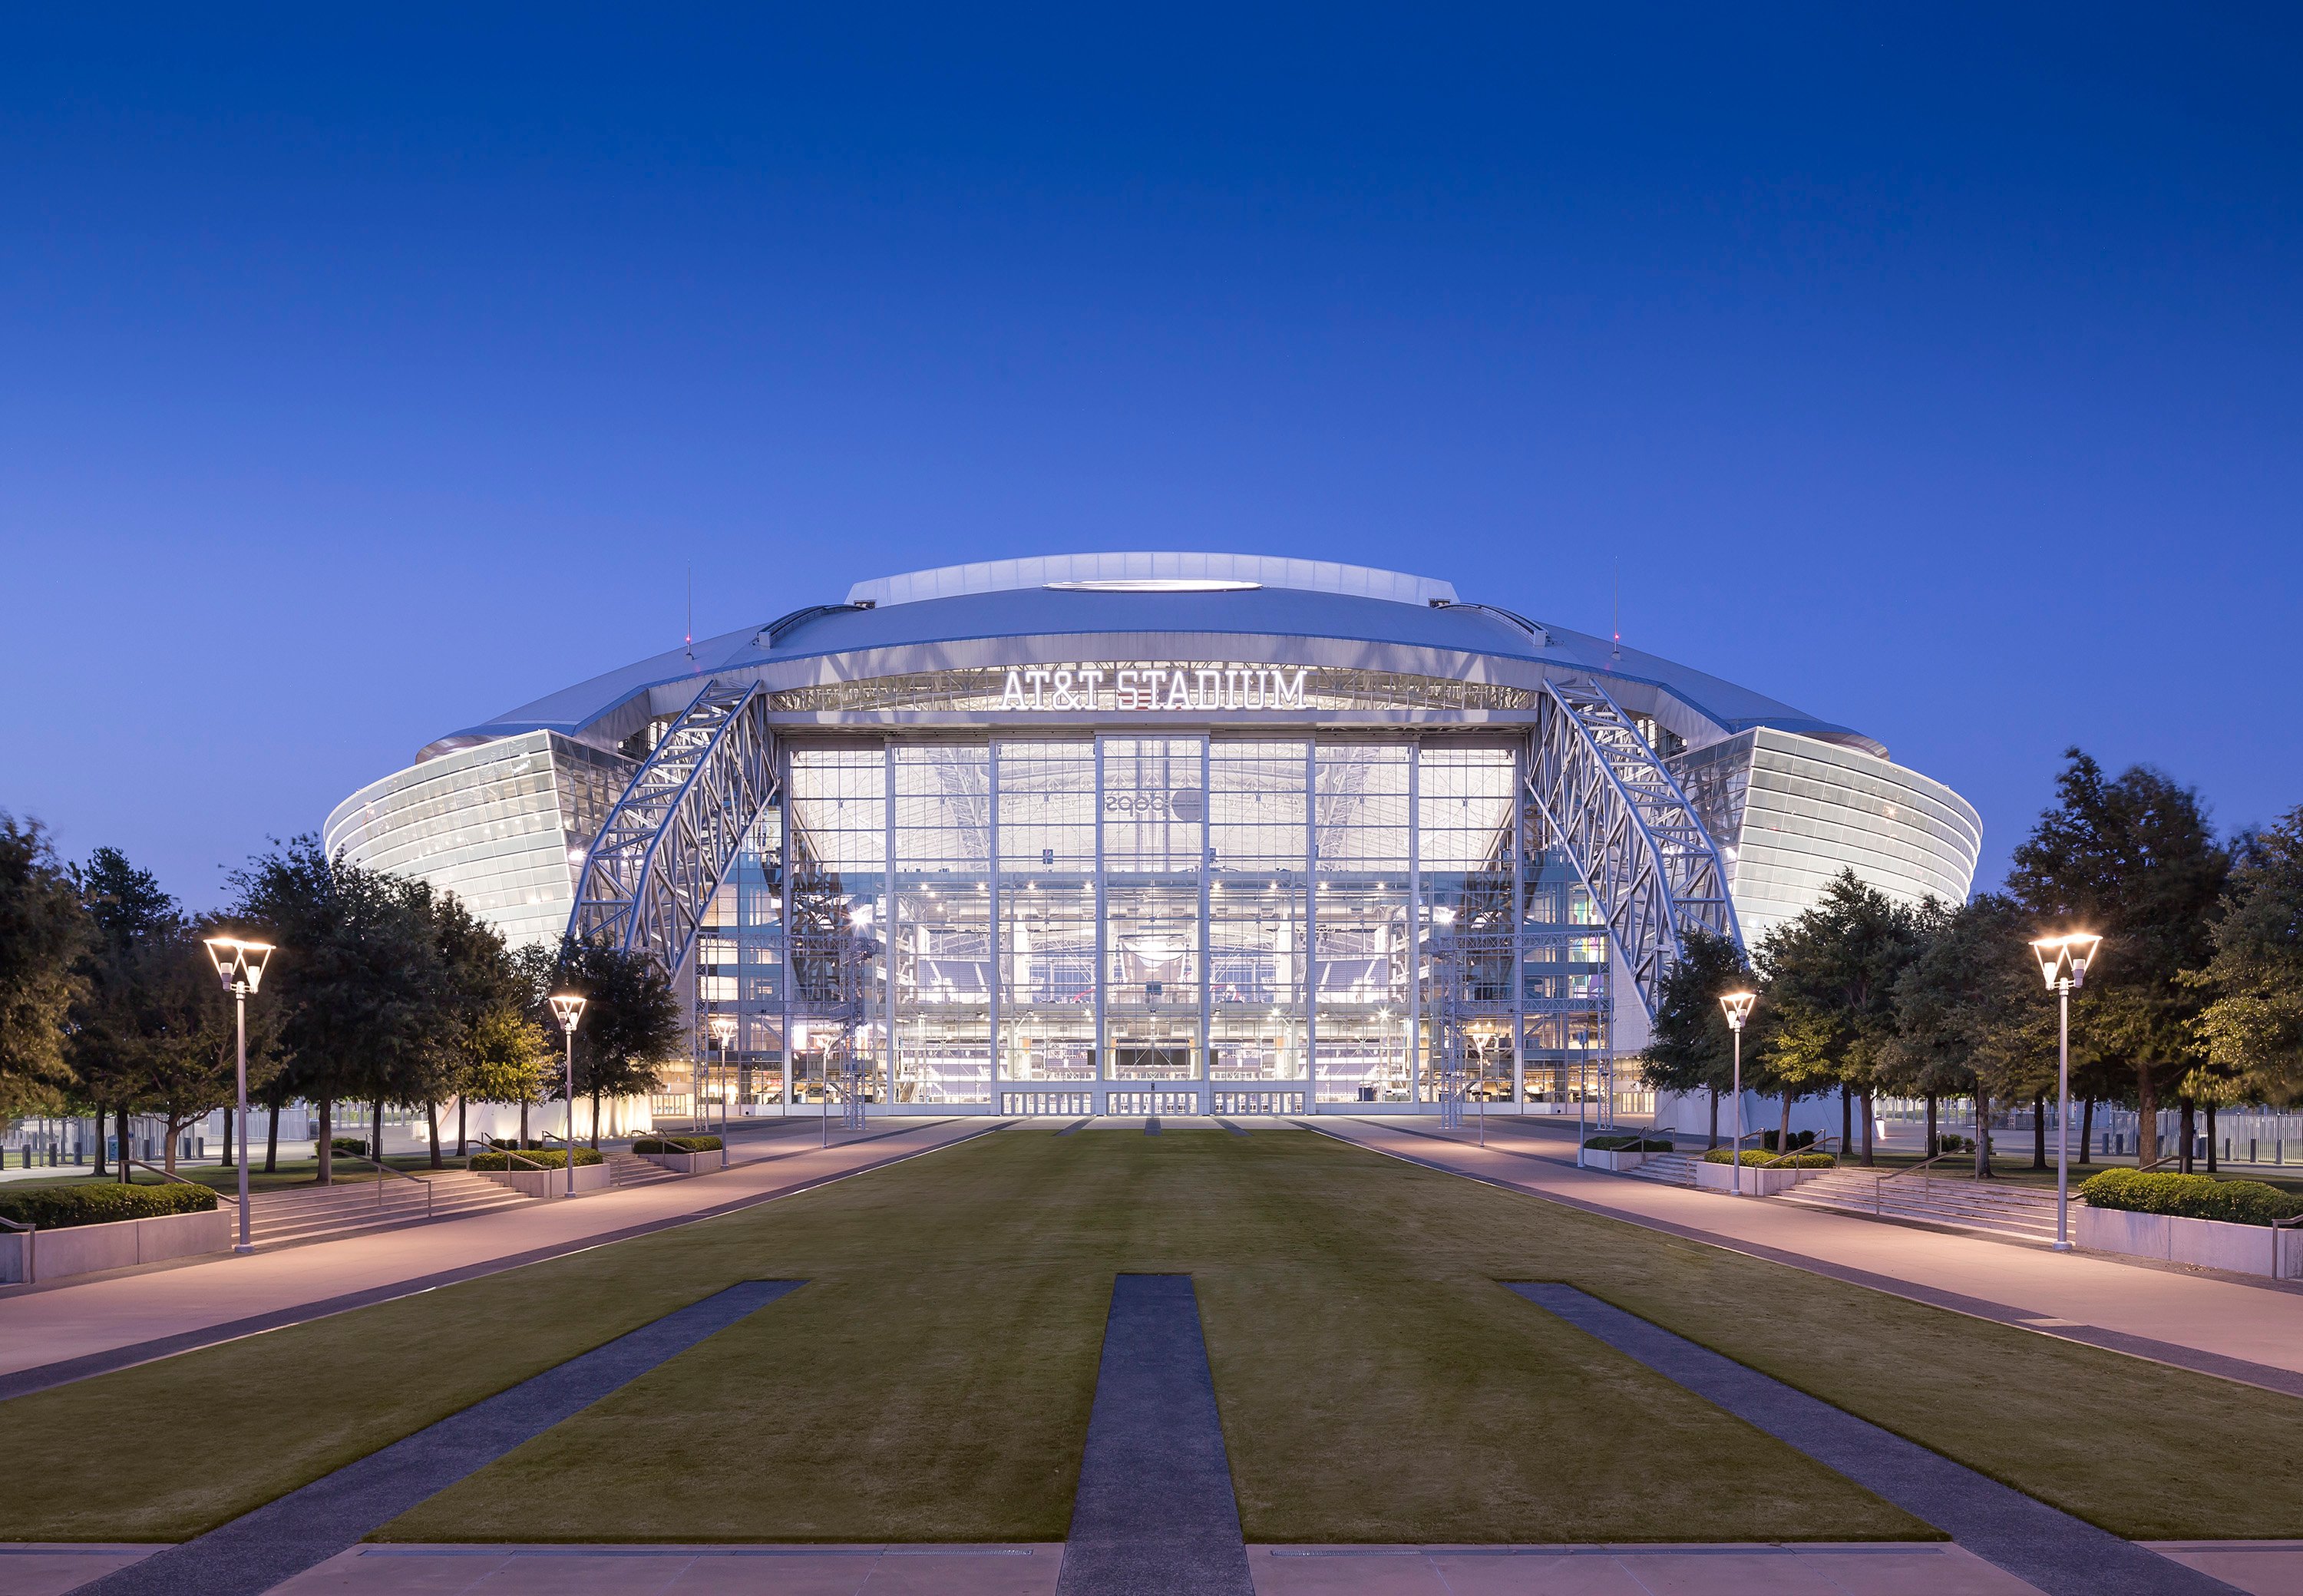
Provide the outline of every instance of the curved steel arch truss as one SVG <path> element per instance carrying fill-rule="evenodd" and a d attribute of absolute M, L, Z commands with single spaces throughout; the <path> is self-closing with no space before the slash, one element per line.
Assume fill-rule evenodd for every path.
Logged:
<path fill-rule="evenodd" d="M 776 789 L 774 746 L 767 718 L 767 693 L 755 684 L 707 684 L 663 734 L 611 813 L 586 856 L 569 928 L 570 936 L 650 954 L 669 975 L 676 975 L 691 952 L 701 918 L 747 830 Z"/>
<path fill-rule="evenodd" d="M 1528 791 L 1600 908 L 1650 1018 L 1654 1016 L 1660 984 L 1678 958 L 1687 933 L 1699 929 L 1741 942 L 1725 870 L 1713 841 L 1681 789 L 1620 707 L 1593 682 L 1552 682 L 1540 698 L 1528 777 Z"/>

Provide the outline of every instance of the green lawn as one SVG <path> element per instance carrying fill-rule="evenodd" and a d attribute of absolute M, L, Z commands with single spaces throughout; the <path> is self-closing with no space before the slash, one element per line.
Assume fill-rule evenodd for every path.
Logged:
<path fill-rule="evenodd" d="M 743 1278 L 805 1278 L 810 1284 L 407 1516 L 387 1539 L 936 1540 L 1061 1538 L 1070 1507 L 1113 1272 L 1173 1270 L 1194 1275 L 1245 1529 L 1251 1540 L 1462 1541 L 1903 1537 L 1925 1527 L 1523 1303 L 1497 1281 L 1564 1279 L 2118 1531 L 2153 1539 L 2303 1535 L 2303 1506 L 2261 1482 L 2286 1475 L 2303 1403 L 1940 1311 L 1369 1154 L 1305 1132 L 1055 1135 L 1025 1127 L 755 1210 L 0 1404 L 0 1457 L 41 1459 L 0 1494 L 0 1540 L 169 1539 L 197 1532 L 588 1347 Z M 155 1445 L 156 1414 L 182 1445 Z"/>

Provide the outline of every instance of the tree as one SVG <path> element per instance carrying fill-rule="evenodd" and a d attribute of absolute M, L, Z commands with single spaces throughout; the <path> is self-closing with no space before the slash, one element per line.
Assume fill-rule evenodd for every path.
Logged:
<path fill-rule="evenodd" d="M 1860 1097 L 1864 1106 L 1863 1162 L 1871 1162 L 1871 1095 L 1883 1050 L 1894 1034 L 1894 983 L 1922 948 L 1919 916 L 1845 869 L 1827 885 L 1820 901 L 1794 919 L 1773 928 L 1762 941 L 1756 961 L 1764 978 L 1773 1023 L 1765 1051 L 1767 1066 L 1784 1095 L 1784 1132 L 1787 1145 L 1792 1095 L 1836 1087 L 1842 1095 L 1843 1153 L 1854 1102 Z"/>
<path fill-rule="evenodd" d="M 1708 1092 L 1710 1105 L 1709 1145 L 1718 1143 L 1718 1104 L 1721 1093 L 1732 1091 L 1734 1079 L 1733 1038 L 1718 999 L 1729 991 L 1755 988 L 1757 978 L 1742 952 L 1731 939 L 1696 929 L 1688 935 L 1681 955 L 1659 985 L 1651 1043 L 1640 1055 L 1642 1077 L 1651 1090 L 1683 1093 Z"/>
<path fill-rule="evenodd" d="M 99 1123 L 97 1174 L 103 1174 L 103 1125 L 108 1115 L 117 1117 L 122 1181 L 129 1180 L 129 1117 L 142 1083 L 140 976 L 151 965 L 143 951 L 152 941 L 180 930 L 182 923 L 176 903 L 150 873 L 135 866 L 115 848 L 100 847 L 70 873 L 92 933 L 81 954 L 80 989 L 72 1010 L 70 1060 L 74 1080 L 71 1095 L 91 1109 Z"/>
<path fill-rule="evenodd" d="M 127 980 L 134 1027 L 128 1050 L 127 1102 L 164 1121 L 163 1167 L 173 1174 L 178 1142 L 190 1123 L 236 1101 L 236 1026 L 232 1001 L 218 981 L 198 930 L 177 923 L 139 941 L 130 956 Z M 251 1012 L 249 1068 L 250 1083 L 260 1085 L 273 1067 L 266 1045 L 266 1009 Z"/>
<path fill-rule="evenodd" d="M 2106 1057 L 2123 1059 L 2133 1074 L 2138 1114 L 2138 1161 L 2147 1165 L 2157 1160 L 2156 1115 L 2162 1092 L 2181 1089 L 2185 1075 L 2206 1060 L 2198 1024 L 2207 997 L 2182 974 L 2206 966 L 2214 952 L 2211 925 L 2229 871 L 2230 855 L 2214 842 L 2199 795 L 2152 767 L 2138 765 L 2107 781 L 2098 764 L 2074 747 L 2057 781 L 2057 799 L 2015 851 L 2007 883 L 2010 898 L 2037 921 L 2033 935 L 2058 929 L 2095 931 L 2106 940 L 2073 1007 L 2074 1034 L 2084 1032 Z M 2183 1158 L 2189 1162 L 2191 1098 L 2185 1096 Z"/>
<path fill-rule="evenodd" d="M 2213 954 L 2186 982 L 2208 1000 L 2196 1025 L 2208 1068 L 2227 1083 L 2232 1095 L 2286 1104 L 2303 1095 L 2303 806 L 2252 840 L 2229 880 L 2222 911 L 2212 928 Z"/>
<path fill-rule="evenodd" d="M 563 942 L 557 970 L 558 990 L 581 992 L 587 1000 L 575 1043 L 575 1088 L 592 1101 L 591 1143 L 597 1146 L 603 1098 L 651 1093 L 658 1085 L 657 1065 L 678 1050 L 683 1035 L 679 1003 L 662 971 L 646 956 L 569 938 Z"/>
<path fill-rule="evenodd" d="M 2034 1089 L 2042 1064 L 2053 1079 L 2054 1011 L 2027 947 L 2032 927 L 2029 916 L 2006 898 L 1985 893 L 1946 915 L 1936 916 L 1914 957 L 1898 975 L 1892 996 L 1894 1025 L 1879 1060 L 1881 1077 L 1919 1091 L 1929 1099 L 1929 1153 L 1933 1154 L 1934 1098 L 1944 1094 L 1971 1094 L 1977 1102 L 1976 1176 L 1990 1176 L 1988 1124 L 1994 1098 Z"/>
<path fill-rule="evenodd" d="M 442 1167 L 436 1109 L 439 1094 L 453 1094 L 457 1100 L 459 1154 L 466 1143 L 468 1101 L 524 1102 L 535 1088 L 536 1075 L 527 1030 L 534 1028 L 526 1017 L 526 992 L 519 972 L 497 930 L 475 917 L 454 895 L 443 893 L 431 905 L 433 933 L 442 962 L 449 1012 L 442 1034 L 447 1044 L 433 1072 L 433 1094 L 426 1099 L 433 1168 Z"/>
<path fill-rule="evenodd" d="M 526 1142 L 527 1105 L 550 1091 L 558 1061 L 551 1037 L 534 1017 L 519 1007 L 502 1005 L 485 1010 L 467 1034 L 465 1068 L 461 1079 L 461 1095 L 481 1102 L 519 1103 L 521 1113 L 520 1140 Z M 460 1107 L 460 1144 L 462 1139 Z"/>
<path fill-rule="evenodd" d="M 0 813 L 0 1118 L 55 1101 L 72 1081 L 66 1061 L 65 1027 L 71 1006 L 84 980 L 79 961 L 90 939 L 90 928 L 75 887 L 39 823 Z"/>
<path fill-rule="evenodd" d="M 290 1073 L 282 1088 L 313 1101 L 319 1112 L 318 1183 L 332 1181 L 333 1105 L 344 1098 L 374 1105 L 378 1141 L 384 1104 L 423 1102 L 453 1026 L 443 960 L 434 934 L 431 889 L 326 857 L 316 838 L 305 834 L 278 845 L 234 874 L 240 916 L 265 927 L 279 948 L 267 975 L 267 996 L 276 988 L 281 1043 Z"/>

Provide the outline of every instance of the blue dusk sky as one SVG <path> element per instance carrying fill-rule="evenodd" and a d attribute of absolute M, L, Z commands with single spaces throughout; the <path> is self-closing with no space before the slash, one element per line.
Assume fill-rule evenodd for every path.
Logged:
<path fill-rule="evenodd" d="M 1618 580 L 1624 639 L 1871 733 L 1981 807 L 1987 887 L 2044 802 L 2066 744 L 2198 784 L 2228 828 L 2303 804 L 2298 647 L 2303 401 L 2303 13 L 2291 6 L 1745 6 L 732 9 L 13 6 L 0 28 L 0 806 L 45 820 L 69 857 L 114 843 L 198 908 L 224 899 L 223 872 L 446 732 L 681 639 L 690 568 L 699 636 L 762 621 L 873 575 L 979 557 L 1171 547 L 1315 555 L 1421 572 L 1564 628 L 1608 630 Z"/>

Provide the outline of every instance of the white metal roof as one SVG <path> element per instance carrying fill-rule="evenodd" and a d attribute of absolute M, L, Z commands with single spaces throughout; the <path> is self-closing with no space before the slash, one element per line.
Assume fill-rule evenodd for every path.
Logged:
<path fill-rule="evenodd" d="M 1136 552 L 1048 555 L 962 564 L 856 582 L 848 593 L 848 604 L 886 606 L 933 599 L 1058 586 L 1116 590 L 1188 592 L 1205 583 L 1208 590 L 1248 586 L 1367 597 L 1417 605 L 1456 602 L 1455 589 L 1447 581 L 1338 562 L 1238 553 L 1174 552 Z"/>

